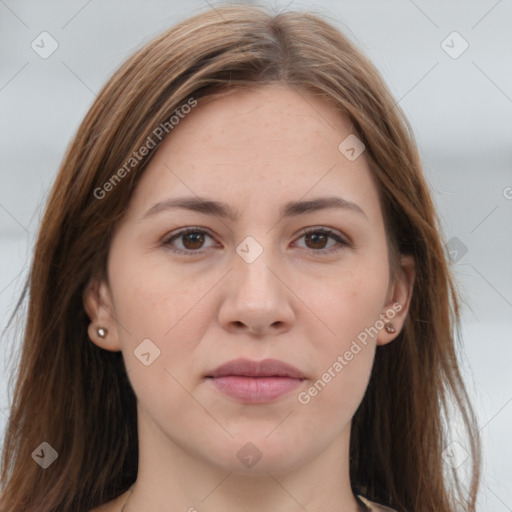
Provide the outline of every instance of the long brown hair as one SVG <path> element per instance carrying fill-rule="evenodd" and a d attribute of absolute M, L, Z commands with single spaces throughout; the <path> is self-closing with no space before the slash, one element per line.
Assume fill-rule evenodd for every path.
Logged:
<path fill-rule="evenodd" d="M 49 198 L 36 246 L 25 295 L 28 305 L 22 350 L 3 451 L 1 512 L 87 511 L 123 493 L 136 480 L 138 460 L 136 401 L 120 353 L 103 350 L 90 341 L 87 333 L 88 319 L 83 307 L 83 290 L 92 277 L 106 277 L 106 262 L 112 230 L 126 209 L 135 185 L 159 145 L 153 133 L 163 124 L 171 134 L 170 118 L 180 106 L 228 88 L 280 83 L 321 96 L 351 120 L 354 131 L 366 146 L 365 154 L 378 188 L 392 254 L 410 254 L 415 258 L 416 278 L 409 314 L 403 330 L 392 344 L 378 348 L 368 390 L 353 420 L 350 453 L 351 482 L 355 491 L 402 512 L 435 512 L 474 511 L 479 478 L 480 456 L 475 419 L 462 380 L 456 356 L 459 303 L 443 246 L 440 226 L 421 168 L 421 164 L 411 128 L 374 66 L 342 33 L 317 15 L 295 11 L 272 15 L 260 7 L 224 6 L 203 12 L 168 30 L 130 57 L 104 86 L 82 123 L 65 156 Z M 447 411 L 455 405 L 468 437 L 461 441 L 471 456 L 464 466 L 469 470 L 469 482 L 464 486 L 443 461 L 442 452 L 451 443 Z M 47 470 L 34 463 L 32 452 L 44 441 L 56 450 L 59 456 Z M 157 144 L 128 168 L 125 164 L 151 137 Z M 104 193 L 97 192 L 125 165 L 125 173 Z"/>

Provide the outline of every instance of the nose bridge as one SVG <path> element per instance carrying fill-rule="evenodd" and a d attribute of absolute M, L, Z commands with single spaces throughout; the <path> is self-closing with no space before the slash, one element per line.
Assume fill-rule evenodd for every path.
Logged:
<path fill-rule="evenodd" d="M 264 334 L 267 329 L 279 327 L 283 329 L 290 324 L 293 319 L 293 312 L 286 292 L 286 288 L 277 276 L 281 267 L 277 254 L 278 250 L 273 246 L 272 237 L 261 235 L 258 240 L 255 236 L 248 236 L 235 248 L 236 252 L 234 256 L 233 269 L 229 275 L 229 282 L 226 295 L 220 310 L 220 320 L 225 328 L 242 327 L 254 333 Z"/>
<path fill-rule="evenodd" d="M 275 248 L 271 246 L 272 241 L 270 236 L 259 235 L 258 240 L 253 236 L 247 236 L 236 248 L 235 278 L 237 281 L 237 289 L 247 294 L 248 298 L 253 296 L 260 301 L 265 298 L 268 302 L 275 294 L 279 293 L 279 282 L 272 271 L 278 264 L 274 256 L 276 252 Z"/>

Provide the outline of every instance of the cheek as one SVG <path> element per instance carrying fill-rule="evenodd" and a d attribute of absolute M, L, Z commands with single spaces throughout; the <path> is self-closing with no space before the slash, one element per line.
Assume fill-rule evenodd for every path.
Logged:
<path fill-rule="evenodd" d="M 350 271 L 341 272 L 326 286 L 313 290 L 308 303 L 327 328 L 318 329 L 319 321 L 309 323 L 308 339 L 313 340 L 314 345 L 311 359 L 315 361 L 315 366 L 318 370 L 313 383 L 299 399 L 299 403 L 316 409 L 315 414 L 324 415 L 338 415 L 345 420 L 355 412 L 364 394 L 372 368 L 376 345 L 376 337 L 382 326 L 379 316 L 383 311 L 388 283 L 388 274 L 387 263 L 371 262 L 365 264 L 361 261 L 359 265 L 352 267 Z"/>
<path fill-rule="evenodd" d="M 324 353 L 332 357 L 333 353 L 346 349 L 348 344 L 366 329 L 374 326 L 384 308 L 389 281 L 389 273 L 386 264 L 373 261 L 366 262 L 361 259 L 351 264 L 317 286 L 313 283 L 303 282 L 304 294 L 309 287 L 308 304 L 312 310 L 328 329 L 321 332 L 329 332 L 330 336 L 323 336 L 325 347 Z M 312 332 L 309 339 L 315 339 Z"/>
<path fill-rule="evenodd" d="M 349 343 L 339 343 L 337 349 L 332 351 L 328 360 L 322 368 L 314 377 L 307 388 L 297 396 L 298 402 L 304 406 L 311 407 L 316 410 L 315 414 L 322 416 L 329 415 L 333 421 L 338 416 L 341 424 L 347 422 L 355 412 L 363 396 L 367 386 L 373 363 L 375 351 L 375 343 L 363 343 L 356 338 Z"/>
<path fill-rule="evenodd" d="M 122 338 L 135 340 L 147 338 L 154 338 L 166 343 L 177 331 L 181 331 L 185 328 L 194 329 L 202 327 L 197 322 L 197 317 L 190 323 L 190 317 L 201 301 L 218 280 L 214 276 L 188 273 L 172 270 L 167 262 L 152 258 L 135 260 L 126 258 L 118 266 L 113 266 L 110 275 L 112 287 L 115 292 L 114 301 L 116 319 L 127 329 L 120 332 Z"/>
<path fill-rule="evenodd" d="M 136 395 L 143 404 L 161 406 L 172 415 L 186 409 L 188 397 L 182 386 L 189 387 L 195 352 L 211 321 L 212 314 L 205 296 L 218 280 L 210 276 L 198 278 L 176 272 L 169 272 L 168 266 L 155 264 L 149 265 L 126 258 L 111 270 L 109 277 L 114 295 L 115 315 L 125 364 Z"/>

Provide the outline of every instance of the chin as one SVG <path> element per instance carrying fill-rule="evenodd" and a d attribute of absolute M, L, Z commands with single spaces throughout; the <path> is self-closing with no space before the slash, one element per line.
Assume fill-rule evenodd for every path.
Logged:
<path fill-rule="evenodd" d="M 230 439 L 228 443 L 218 443 L 212 451 L 208 453 L 208 459 L 223 470 L 243 475 L 267 475 L 267 473 L 281 473 L 290 471 L 307 462 L 318 451 L 315 446 L 305 447 L 304 439 L 300 440 L 290 435 L 285 439 L 281 435 L 271 439 L 274 433 L 267 437 L 268 433 L 259 431 L 258 435 L 250 436 L 246 432 L 244 436 L 239 436 L 234 439 Z"/>

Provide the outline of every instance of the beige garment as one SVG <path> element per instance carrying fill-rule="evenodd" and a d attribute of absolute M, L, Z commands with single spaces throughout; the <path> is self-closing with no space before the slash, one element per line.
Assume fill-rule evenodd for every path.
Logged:
<path fill-rule="evenodd" d="M 359 500 L 366 506 L 369 512 L 396 512 L 395 510 L 390 508 L 370 501 L 362 496 L 358 495 Z"/>

